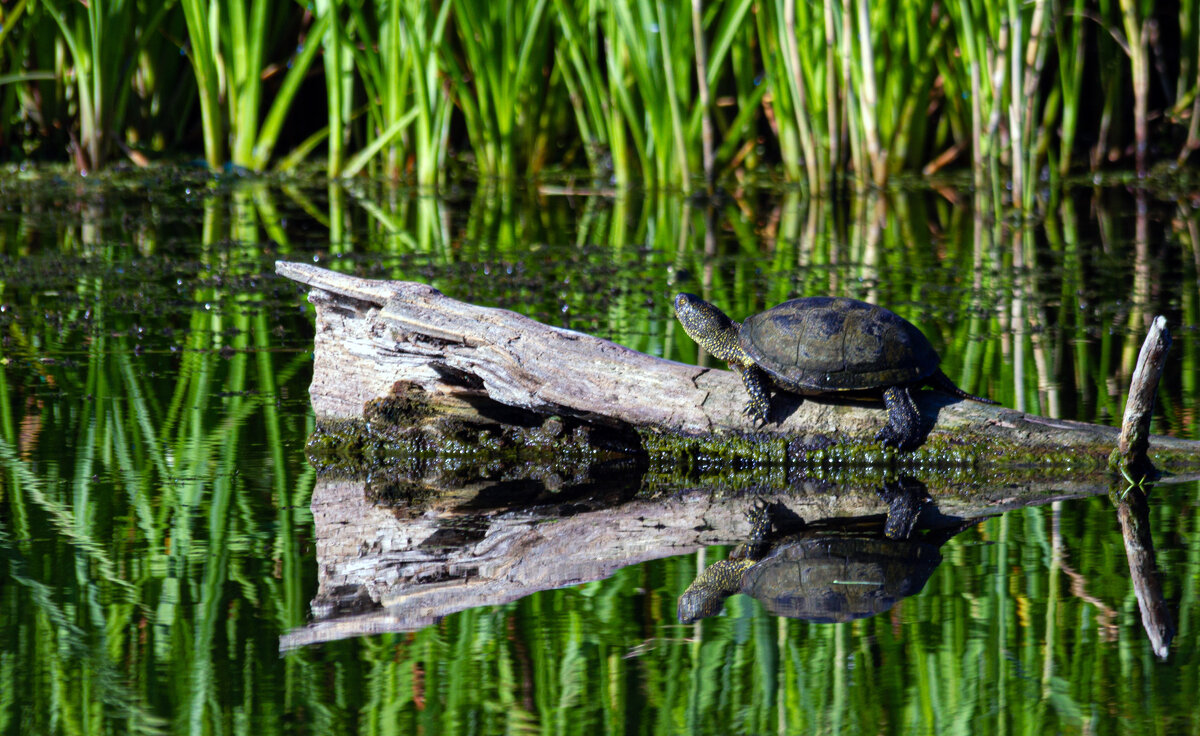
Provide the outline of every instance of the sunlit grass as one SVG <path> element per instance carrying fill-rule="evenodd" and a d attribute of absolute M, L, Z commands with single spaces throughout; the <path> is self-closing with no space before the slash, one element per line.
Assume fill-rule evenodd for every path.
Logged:
<path fill-rule="evenodd" d="M 272 99 L 265 99 L 263 82 L 270 51 L 286 41 L 281 32 L 295 25 L 294 6 L 285 0 L 264 0 L 250 4 L 249 13 L 243 0 L 180 0 L 188 32 L 188 55 L 197 85 L 205 157 L 210 167 L 219 168 L 225 161 L 253 170 L 262 170 L 272 158 L 274 148 L 300 86 L 325 39 L 334 35 L 329 17 L 321 16 L 307 28 L 305 37 L 291 42 L 290 48 L 296 49 L 286 57 L 286 69 Z"/>
<path fill-rule="evenodd" d="M 155 65 L 172 72 L 177 67 L 170 62 L 170 44 L 164 40 L 171 17 L 170 4 L 154 4 L 136 0 L 114 0 L 84 4 L 62 0 L 49 0 L 30 9 L 25 2 L 15 4 L 8 19 L 0 18 L 0 57 L 6 68 L 5 120 L 33 117 L 48 137 L 56 124 L 64 126 L 74 164 L 82 171 L 97 171 L 122 151 L 139 164 L 142 160 L 129 147 L 156 131 L 159 123 L 149 123 L 140 117 L 160 112 L 171 91 L 163 89 L 153 75 Z"/>
<path fill-rule="evenodd" d="M 426 3 L 407 0 L 383 4 L 375 8 L 376 16 L 370 18 L 359 7 L 351 7 L 352 34 L 364 43 L 350 45 L 365 91 L 369 121 L 366 133 L 367 145 L 354 155 L 341 173 L 352 177 L 373 161 L 378 161 L 381 172 L 393 180 L 411 174 L 420 187 L 435 188 L 445 162 L 452 103 L 445 90 L 444 65 L 438 52 L 443 45 L 451 5 L 447 2 L 436 8 Z"/>
<path fill-rule="evenodd" d="M 561 91 L 551 83 L 549 68 L 554 35 L 547 16 L 548 0 L 515 0 L 501 4 L 484 0 L 447 0 L 453 9 L 457 43 L 446 46 L 443 53 L 480 175 L 509 179 L 521 172 L 536 172 L 545 157 L 545 149 L 548 144 L 546 122 L 555 117 L 554 98 Z"/>

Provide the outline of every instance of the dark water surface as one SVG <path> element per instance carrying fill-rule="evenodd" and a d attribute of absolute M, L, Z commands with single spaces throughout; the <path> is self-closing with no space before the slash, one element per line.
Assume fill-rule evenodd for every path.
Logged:
<path fill-rule="evenodd" d="M 674 733 L 1200 733 L 1197 585 L 1200 581 L 1200 484 L 1158 485 L 1148 503 L 1162 587 L 1176 632 L 1164 661 L 1156 657 L 1142 624 L 1113 503 L 1102 496 L 1013 511 L 970 527 L 941 547 L 942 562 L 919 593 L 874 617 L 834 625 L 773 617 L 751 597 L 732 596 L 721 615 L 685 627 L 675 619 L 676 601 L 701 566 L 730 553 L 727 545 L 620 569 L 613 577 L 457 613 L 420 630 L 346 638 L 280 652 L 280 639 L 310 622 L 318 575 L 311 498 L 317 475 L 305 460 L 305 441 L 314 426 L 306 392 L 311 373 L 312 312 L 301 287 L 273 276 L 275 259 L 311 262 L 363 276 L 426 281 L 458 299 L 512 310 L 674 359 L 696 361 L 696 348 L 673 322 L 669 298 L 677 289 L 703 293 L 738 318 L 797 295 L 846 295 L 885 304 L 920 326 L 943 355 L 945 371 L 964 388 L 1043 415 L 1115 424 L 1149 315 L 1166 314 L 1175 339 L 1154 424 L 1155 432 L 1200 439 L 1197 423 L 1200 221 L 1195 198 L 1080 189 L 1028 224 L 980 216 L 969 195 L 923 191 L 827 202 L 760 192 L 707 209 L 677 197 L 504 196 L 466 189 L 440 201 L 369 184 L 217 183 L 165 171 L 158 179 L 0 183 L 0 733 Z"/>

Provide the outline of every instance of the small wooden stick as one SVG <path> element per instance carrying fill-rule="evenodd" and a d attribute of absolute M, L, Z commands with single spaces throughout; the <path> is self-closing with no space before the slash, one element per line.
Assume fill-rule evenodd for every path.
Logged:
<path fill-rule="evenodd" d="M 1118 467 L 1132 483 L 1145 478 L 1154 469 L 1147 456 L 1150 433 L 1150 427 L 1158 384 L 1164 368 L 1171 340 L 1167 328 L 1166 318 L 1160 315 L 1154 319 L 1139 354 L 1132 380 L 1116 451 L 1112 464 Z"/>

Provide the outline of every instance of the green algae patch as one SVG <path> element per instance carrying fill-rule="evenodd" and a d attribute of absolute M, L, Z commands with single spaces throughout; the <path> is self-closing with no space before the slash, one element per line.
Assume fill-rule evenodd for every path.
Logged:
<path fill-rule="evenodd" d="M 727 432 L 697 435 L 644 429 L 638 432 L 647 455 L 647 470 L 642 492 L 652 496 L 682 487 L 709 489 L 718 494 L 736 494 L 752 488 L 757 492 L 786 492 L 792 488 L 874 487 L 900 475 L 921 478 L 935 495 L 968 495 L 1008 486 L 1043 486 L 1106 483 L 1112 474 L 1107 465 L 1108 447 L 1054 451 L 1017 447 L 998 448 L 994 440 L 981 435 L 933 433 L 922 446 L 910 452 L 900 452 L 877 443 L 856 442 L 829 436 L 791 437 L 768 432 L 756 433 Z"/>
<path fill-rule="evenodd" d="M 389 425 L 359 420 L 319 422 L 306 447 L 310 461 L 320 470 L 367 471 L 384 468 L 410 468 L 415 471 L 435 461 L 444 466 L 467 465 L 488 468 L 539 462 L 566 467 L 577 463 L 610 459 L 622 454 L 595 443 L 587 426 L 566 431 L 559 427 L 560 420 L 554 417 L 547 421 L 548 426 L 529 428 L 507 425 L 481 426 L 452 417 L 439 416 L 415 425 Z"/>
<path fill-rule="evenodd" d="M 635 488 L 639 495 L 655 496 L 685 489 L 704 489 L 716 494 L 784 491 L 804 483 L 817 488 L 833 485 L 871 487 L 902 474 L 920 478 L 936 493 L 967 494 L 988 486 L 1106 482 L 1113 474 L 1108 465 L 1109 447 L 1100 446 L 1047 451 L 1043 448 L 999 446 L 985 434 L 935 432 L 916 450 L 902 453 L 879 443 L 847 441 L 844 437 L 819 435 L 799 437 L 768 432 L 691 434 L 619 425 L 603 425 L 570 416 L 547 416 L 486 402 L 480 395 L 432 399 L 415 385 L 400 383 L 386 396 L 367 402 L 361 420 L 319 422 L 308 443 L 309 460 L 321 471 L 391 479 L 377 482 L 380 499 L 396 504 L 417 503 L 445 489 L 461 489 L 479 483 L 524 482 L 531 493 L 555 492 L 596 483 Z"/>
<path fill-rule="evenodd" d="M 436 478 L 441 485 L 469 482 L 480 479 L 540 479 L 548 488 L 588 474 L 590 467 L 638 455 L 637 440 L 617 428 L 597 427 L 577 419 L 554 416 L 545 417 L 509 408 L 466 402 L 437 403 L 430 400 L 423 390 L 413 384 L 398 383 L 388 395 L 366 402 L 362 419 L 319 421 L 306 446 L 309 461 L 321 472 L 365 476 L 385 470 L 391 476 L 424 481 Z"/>
<path fill-rule="evenodd" d="M 1072 473 L 1101 471 L 1106 468 L 1109 448 L 1097 445 L 1093 452 L 1076 448 L 1058 451 L 1016 447 L 998 450 L 994 441 L 984 436 L 939 434 L 930 436 L 923 445 L 911 451 L 901 452 L 876 442 L 861 442 L 826 436 L 798 438 L 772 433 L 717 433 L 701 435 L 648 430 L 641 430 L 642 445 L 650 456 L 692 467 L 707 467 L 727 464 L 740 465 L 772 464 L 813 468 L 871 467 L 944 472 L 981 472 L 991 469 L 1036 467 L 1042 471 Z"/>

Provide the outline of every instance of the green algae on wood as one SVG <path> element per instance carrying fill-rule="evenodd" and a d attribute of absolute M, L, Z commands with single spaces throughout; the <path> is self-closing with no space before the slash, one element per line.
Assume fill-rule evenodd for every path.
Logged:
<path fill-rule="evenodd" d="M 416 386 L 399 381 L 388 395 L 367 403 L 362 420 L 320 421 L 308 444 L 309 460 L 325 475 L 371 478 L 367 491 L 380 501 L 415 512 L 440 495 L 481 494 L 502 485 L 533 500 L 548 494 L 594 492 L 599 488 L 620 489 L 618 497 L 660 498 L 698 489 L 722 498 L 743 495 L 748 488 L 760 493 L 820 493 L 843 486 L 873 488 L 899 476 L 920 477 L 934 498 L 973 496 L 1002 502 L 1006 495 L 1031 501 L 1059 494 L 1086 495 L 1102 494 L 1112 481 L 1101 454 L 1066 453 L 1020 456 L 1021 462 L 996 463 L 976 450 L 984 441 L 934 442 L 914 453 L 829 440 L 806 446 L 771 433 L 731 433 L 699 435 L 593 425 L 571 417 L 545 417 L 490 405 L 481 395 L 436 402 Z M 868 500 L 851 506 L 872 506 Z"/>
<path fill-rule="evenodd" d="M 310 462 L 322 472 L 351 475 L 383 471 L 420 477 L 436 470 L 444 482 L 457 475 L 465 481 L 482 476 L 509 477 L 580 475 L 592 464 L 636 456 L 636 439 L 609 428 L 592 426 L 574 419 L 554 416 L 543 417 L 495 406 L 478 396 L 473 405 L 464 401 L 434 403 L 418 385 L 398 381 L 388 394 L 365 403 L 362 419 L 320 420 L 306 447 Z"/>

